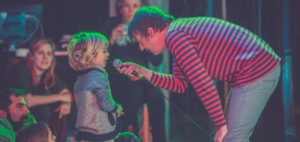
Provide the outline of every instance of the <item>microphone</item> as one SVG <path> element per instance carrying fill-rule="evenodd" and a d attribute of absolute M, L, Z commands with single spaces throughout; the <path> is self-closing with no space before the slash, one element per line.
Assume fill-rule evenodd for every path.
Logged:
<path fill-rule="evenodd" d="M 122 61 L 119 59 L 115 59 L 113 62 L 113 66 L 116 68 L 125 68 L 123 67 L 127 68 L 127 66 L 126 65 L 122 65 Z M 145 76 L 135 71 L 133 71 L 132 74 L 136 77 L 138 77 L 144 80 L 148 80 L 144 77 Z"/>

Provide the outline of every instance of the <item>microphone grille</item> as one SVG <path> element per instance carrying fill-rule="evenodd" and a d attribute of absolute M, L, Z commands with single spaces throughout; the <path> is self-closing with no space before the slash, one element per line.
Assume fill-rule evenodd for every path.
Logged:
<path fill-rule="evenodd" d="M 113 65 L 115 68 L 119 68 L 121 66 L 122 62 L 120 59 L 116 59 L 113 61 Z"/>

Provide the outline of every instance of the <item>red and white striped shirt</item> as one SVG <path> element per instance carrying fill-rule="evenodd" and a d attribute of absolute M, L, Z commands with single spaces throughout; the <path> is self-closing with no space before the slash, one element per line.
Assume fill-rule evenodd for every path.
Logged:
<path fill-rule="evenodd" d="M 280 63 L 280 58 L 265 41 L 249 31 L 241 27 L 228 22 L 216 18 L 200 17 L 196 18 L 184 18 L 175 20 L 169 25 L 166 40 L 166 44 L 167 48 L 173 56 L 173 74 L 169 74 L 153 73 L 151 80 L 155 85 L 173 92 L 183 93 L 187 87 L 188 83 L 192 85 L 205 107 L 216 126 L 217 127 L 225 125 L 226 123 L 217 89 L 212 80 L 228 81 L 231 82 L 232 87 L 244 85 L 255 81 L 270 72 L 276 65 Z"/>

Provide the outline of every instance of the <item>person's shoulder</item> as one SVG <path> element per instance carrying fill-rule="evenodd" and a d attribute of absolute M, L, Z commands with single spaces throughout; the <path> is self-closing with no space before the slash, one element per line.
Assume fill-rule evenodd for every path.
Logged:
<path fill-rule="evenodd" d="M 13 131 L 13 128 L 9 121 L 5 118 L 1 118 L 0 116 L 0 125 L 1 127 L 5 127 L 5 128 Z"/>
<path fill-rule="evenodd" d="M 3 118 L 0 118 L 0 141 L 3 142 L 13 142 L 15 138 L 15 136 L 14 131 L 12 126 L 7 119 Z"/>
<path fill-rule="evenodd" d="M 79 76 L 89 80 L 95 80 L 104 79 L 108 79 L 108 74 L 104 68 L 96 67 L 94 67 L 83 71 L 80 71 L 78 74 Z"/>
<path fill-rule="evenodd" d="M 102 68 L 99 67 L 95 67 L 97 68 L 93 68 L 93 71 L 98 75 L 96 76 L 100 77 L 104 79 L 108 79 L 108 73 L 107 72 L 104 68 L 100 67 Z"/>
<path fill-rule="evenodd" d="M 83 75 L 79 76 L 78 80 L 76 81 L 79 81 L 82 86 L 83 84 L 85 89 L 86 88 L 88 90 L 92 90 L 96 88 L 103 88 L 103 86 L 108 86 L 109 84 L 108 74 L 104 71 L 100 69 L 96 68 L 94 68 L 87 70 Z"/>

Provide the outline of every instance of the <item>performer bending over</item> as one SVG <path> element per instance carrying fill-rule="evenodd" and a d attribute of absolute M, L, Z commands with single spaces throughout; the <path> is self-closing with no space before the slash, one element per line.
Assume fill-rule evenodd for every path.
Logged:
<path fill-rule="evenodd" d="M 155 72 L 133 63 L 123 63 L 118 69 L 119 72 L 127 75 L 133 78 L 137 78 L 134 74 L 138 73 L 142 75 L 156 86 L 178 93 L 183 93 L 186 89 L 188 84 L 192 85 L 205 107 L 214 123 L 217 131 L 213 139 L 217 142 L 248 142 L 257 121 L 267 102 L 277 85 L 280 74 L 280 58 L 266 42 L 253 33 L 237 25 L 219 19 L 206 17 L 184 18 L 176 19 L 172 16 L 157 8 L 152 6 L 147 6 L 139 8 L 129 26 L 129 33 L 139 42 L 140 50 L 148 50 L 154 54 L 160 54 L 166 47 L 173 57 L 173 74 L 164 74 Z M 228 110 L 227 121 L 226 121 L 218 93 L 212 79 L 231 82 L 230 88 L 232 92 L 231 98 Z"/>

